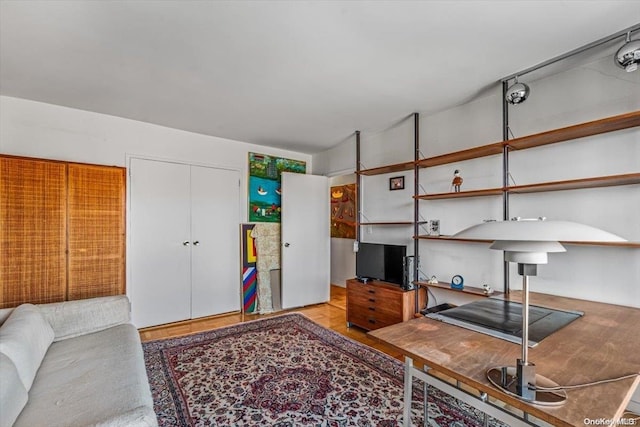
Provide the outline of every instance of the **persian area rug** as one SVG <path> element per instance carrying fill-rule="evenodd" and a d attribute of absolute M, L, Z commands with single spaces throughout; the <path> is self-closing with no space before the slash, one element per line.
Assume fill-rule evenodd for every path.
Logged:
<path fill-rule="evenodd" d="M 183 337 L 143 343 L 144 355 L 159 426 L 274 426 L 283 427 L 312 426 L 316 427 L 369 426 L 400 426 L 402 422 L 403 364 L 394 358 L 318 325 L 301 314 L 293 313 L 244 323 Z M 481 413 L 432 387 L 429 392 L 429 426 L 483 426 Z M 412 409 L 412 424 L 422 426 L 422 383 L 415 382 Z M 489 426 L 503 426 L 491 419 Z"/>

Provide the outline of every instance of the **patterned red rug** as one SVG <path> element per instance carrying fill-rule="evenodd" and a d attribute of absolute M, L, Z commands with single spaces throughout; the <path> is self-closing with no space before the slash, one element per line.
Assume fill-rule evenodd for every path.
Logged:
<path fill-rule="evenodd" d="M 297 312 L 222 328 L 184 337 L 143 343 L 146 365 L 156 412 L 160 426 L 340 426 L 400 426 L 402 419 L 403 364 L 387 355 L 323 327 Z M 470 407 L 435 389 L 430 389 L 429 396 L 430 426 L 482 426 L 481 415 Z M 422 426 L 422 396 L 420 387 L 415 386 L 412 422 Z M 497 426 L 503 425 L 493 420 L 488 425 Z"/>

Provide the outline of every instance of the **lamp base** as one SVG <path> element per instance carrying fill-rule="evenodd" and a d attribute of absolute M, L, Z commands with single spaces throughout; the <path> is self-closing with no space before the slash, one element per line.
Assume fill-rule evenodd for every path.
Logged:
<path fill-rule="evenodd" d="M 495 367 L 488 370 L 486 374 L 489 381 L 495 386 L 507 394 L 531 403 L 543 406 L 561 406 L 567 399 L 567 395 L 564 390 L 552 391 L 533 391 L 533 398 L 527 398 L 520 395 L 517 390 L 518 379 L 517 376 L 517 368 L 512 366 L 507 367 Z M 535 373 L 535 385 L 542 387 L 558 387 L 558 384 L 547 378 Z"/>

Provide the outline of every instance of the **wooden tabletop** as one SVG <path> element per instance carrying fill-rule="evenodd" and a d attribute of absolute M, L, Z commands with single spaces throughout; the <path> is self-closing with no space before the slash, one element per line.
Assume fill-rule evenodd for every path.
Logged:
<path fill-rule="evenodd" d="M 500 366 L 514 366 L 521 353 L 520 345 L 428 318 L 418 318 L 369 332 L 370 336 L 393 347 L 413 359 L 554 425 L 562 426 L 585 425 L 585 419 L 616 419 L 620 418 L 640 381 L 640 376 L 615 382 L 567 391 L 568 399 L 564 405 L 554 408 L 532 405 L 503 393 L 489 383 L 485 375 L 487 369 Z M 640 309 L 535 293 L 531 293 L 531 304 L 558 309 L 582 311 L 585 315 L 541 341 L 536 347 L 529 350 L 529 360 L 536 365 L 536 372 L 551 379 L 561 385 L 581 384 L 640 372 Z M 520 302 L 520 292 L 512 292 L 507 299 Z"/>

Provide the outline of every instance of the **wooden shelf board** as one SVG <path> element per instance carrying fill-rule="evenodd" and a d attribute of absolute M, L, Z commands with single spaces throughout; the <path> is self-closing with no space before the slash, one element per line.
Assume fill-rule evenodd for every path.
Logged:
<path fill-rule="evenodd" d="M 502 153 L 505 143 L 503 142 L 497 142 L 491 144 L 475 147 L 468 149 L 441 155 L 427 158 L 418 161 L 418 167 L 429 167 L 441 165 L 493 155 Z"/>
<path fill-rule="evenodd" d="M 627 185 L 640 184 L 640 173 L 627 174 L 559 181 L 533 184 L 529 185 L 513 186 L 502 188 L 495 188 L 456 192 L 429 194 L 418 195 L 413 197 L 422 200 L 432 200 L 475 197 L 484 196 L 500 195 L 505 191 L 516 194 L 520 194 L 540 192 L 592 188 Z"/>
<path fill-rule="evenodd" d="M 603 187 L 638 184 L 640 183 L 640 173 L 627 174 L 599 177 L 559 181 L 517 186 L 507 187 L 508 193 L 529 193 L 549 191 L 555 191 Z"/>
<path fill-rule="evenodd" d="M 438 236 L 424 235 L 420 235 L 416 237 L 419 239 L 448 241 L 461 242 L 484 243 L 491 243 L 494 241 L 492 240 L 472 239 L 468 239 L 454 238 L 450 236 L 442 235 Z"/>
<path fill-rule="evenodd" d="M 424 282 L 416 282 L 419 286 L 426 287 L 430 287 L 448 290 L 450 291 L 470 294 L 478 296 L 489 297 L 499 296 L 503 294 L 494 290 L 490 295 L 485 294 L 483 289 L 479 288 L 466 286 L 462 289 L 455 289 L 451 288 L 451 284 L 446 282 L 439 282 L 435 284 Z"/>
<path fill-rule="evenodd" d="M 376 175 L 413 170 L 415 166 L 415 161 L 407 162 L 389 165 L 381 166 L 376 168 L 364 169 L 357 172 L 361 175 L 369 176 Z"/>
<path fill-rule="evenodd" d="M 640 126 L 640 110 L 629 113 L 615 116 L 548 131 L 506 141 L 507 146 L 512 150 L 526 149 L 589 136 Z"/>
<path fill-rule="evenodd" d="M 381 221 L 379 222 L 362 222 L 357 224 L 363 226 L 372 225 L 412 225 L 415 223 L 412 221 Z"/>
<path fill-rule="evenodd" d="M 432 194 L 427 194 L 416 196 L 414 197 L 421 200 L 436 200 L 441 199 L 464 198 L 477 197 L 481 196 L 502 195 L 504 190 L 501 188 L 494 188 L 488 189 L 475 190 L 456 192 L 440 193 Z"/>
<path fill-rule="evenodd" d="M 624 242 L 578 242 L 566 241 L 562 241 L 559 243 L 570 245 L 593 246 L 619 247 L 630 248 L 640 248 L 640 242 L 634 242 L 630 241 Z"/>

